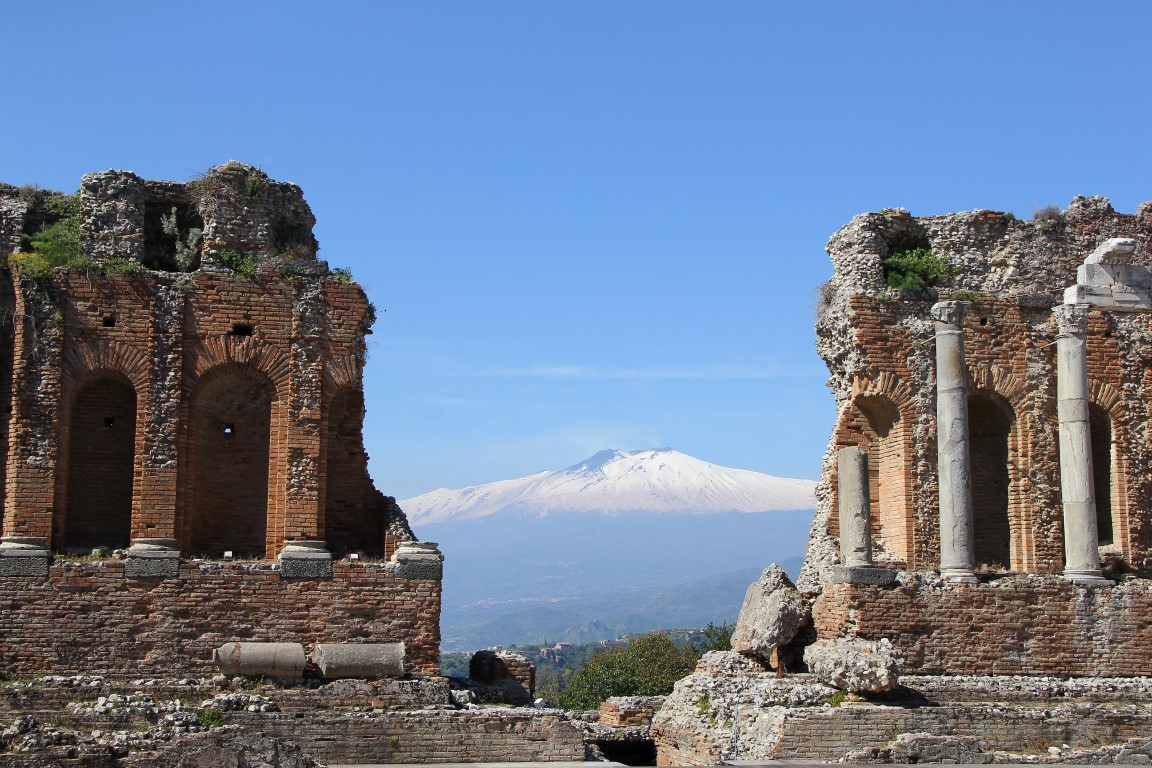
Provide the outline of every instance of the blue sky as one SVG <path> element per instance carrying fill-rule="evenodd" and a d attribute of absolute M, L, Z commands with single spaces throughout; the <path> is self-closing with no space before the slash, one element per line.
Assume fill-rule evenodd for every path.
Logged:
<path fill-rule="evenodd" d="M 352 270 L 380 310 L 367 371 L 366 440 L 378 486 L 402 499 L 440 486 L 460 487 L 569 465 L 600 449 L 670 446 L 722 465 L 815 479 L 834 413 L 823 364 L 813 351 L 813 293 L 831 274 L 823 243 L 856 213 L 900 205 L 919 215 L 989 207 L 1029 217 L 1036 206 L 1068 203 L 1075 194 L 1103 194 L 1124 212 L 1152 197 L 1149 86 L 1152 4 L 1063 2 L 859 3 L 533 1 L 511 2 L 108 2 L 19 3 L 5 10 L 6 104 L 0 126 L 0 180 L 73 191 L 83 173 L 122 167 L 149 178 L 182 179 L 234 158 L 301 185 L 318 218 L 321 257 Z"/>

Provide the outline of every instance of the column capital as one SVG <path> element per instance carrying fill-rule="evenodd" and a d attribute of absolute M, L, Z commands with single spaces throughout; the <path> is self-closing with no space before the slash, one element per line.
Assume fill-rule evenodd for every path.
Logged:
<path fill-rule="evenodd" d="M 950 300 L 938 302 L 931 307 L 931 315 L 935 321 L 956 326 L 962 326 L 966 311 L 971 302 Z"/>
<path fill-rule="evenodd" d="M 1086 334 L 1089 305 L 1080 303 L 1072 304 L 1065 303 L 1054 307 L 1052 311 L 1056 321 L 1059 334 Z"/>

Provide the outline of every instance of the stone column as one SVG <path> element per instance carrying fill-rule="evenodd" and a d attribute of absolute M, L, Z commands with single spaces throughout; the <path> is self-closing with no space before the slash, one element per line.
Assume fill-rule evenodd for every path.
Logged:
<path fill-rule="evenodd" d="M 1057 391 L 1059 430 L 1061 492 L 1064 518 L 1065 556 L 1064 577 L 1078 583 L 1111 583 L 1102 576 L 1100 568 L 1088 400 L 1086 338 L 1088 304 L 1064 304 L 1053 308 L 1058 328 L 1057 343 Z"/>
<path fill-rule="evenodd" d="M 942 576 L 949 581 L 975 582 L 971 474 L 963 320 L 969 302 L 945 301 L 934 304 L 932 314 L 935 321 L 936 355 L 939 506 L 940 540 L 940 568 Z"/>
<path fill-rule="evenodd" d="M 839 534 L 841 561 L 845 567 L 873 566 L 871 540 L 870 501 L 867 455 L 860 447 L 846 447 L 840 449 L 837 454 L 838 471 Z"/>
<path fill-rule="evenodd" d="M 839 449 L 837 456 L 838 468 L 839 529 L 841 565 L 833 572 L 832 583 L 860 583 L 886 585 L 896 580 L 895 570 L 874 567 L 872 553 L 871 511 L 867 452 L 858 447 L 852 446 Z"/>

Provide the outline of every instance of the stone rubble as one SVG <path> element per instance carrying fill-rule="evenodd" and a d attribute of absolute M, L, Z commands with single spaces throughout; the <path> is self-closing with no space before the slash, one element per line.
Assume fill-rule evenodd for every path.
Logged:
<path fill-rule="evenodd" d="M 810 671 L 816 678 L 829 685 L 855 694 L 881 692 L 893 689 L 897 684 L 899 668 L 899 655 L 887 639 L 868 641 L 853 638 L 819 639 L 804 650 L 804 659 Z"/>
<path fill-rule="evenodd" d="M 771 663 L 775 651 L 792 640 L 809 618 L 808 606 L 784 571 L 778 565 L 774 564 L 764 571 L 760 579 L 748 588 L 731 640 L 732 649 L 765 663 Z"/>

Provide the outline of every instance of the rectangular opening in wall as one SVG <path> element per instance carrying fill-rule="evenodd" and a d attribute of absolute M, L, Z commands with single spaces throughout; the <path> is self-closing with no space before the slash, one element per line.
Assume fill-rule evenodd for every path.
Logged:
<path fill-rule="evenodd" d="M 115 327 L 116 323 L 116 319 L 114 315 L 108 315 L 103 317 L 103 327 Z"/>
<path fill-rule="evenodd" d="M 254 329 L 254 325 L 243 323 L 237 323 L 232 326 L 232 335 L 249 337 L 253 335 Z"/>

